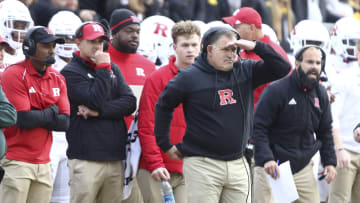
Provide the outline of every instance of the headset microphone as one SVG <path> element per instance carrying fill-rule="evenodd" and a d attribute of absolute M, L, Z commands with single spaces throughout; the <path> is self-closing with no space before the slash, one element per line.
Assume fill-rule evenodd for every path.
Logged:
<path fill-rule="evenodd" d="M 51 65 L 55 63 L 55 58 L 53 57 L 40 58 L 32 56 L 29 56 L 31 59 L 41 62 L 45 63 L 47 65 Z"/>

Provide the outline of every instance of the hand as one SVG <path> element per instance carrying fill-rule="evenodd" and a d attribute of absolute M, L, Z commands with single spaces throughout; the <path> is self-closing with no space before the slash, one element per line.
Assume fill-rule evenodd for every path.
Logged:
<path fill-rule="evenodd" d="M 151 174 L 151 177 L 156 181 L 161 181 L 162 179 L 167 181 L 170 180 L 170 175 L 166 168 L 161 168 L 163 167 L 155 169 Z"/>
<path fill-rule="evenodd" d="M 340 169 L 345 168 L 349 168 L 350 164 L 350 156 L 347 151 L 343 149 L 344 150 L 336 151 L 337 165 L 337 167 Z"/>
<path fill-rule="evenodd" d="M 77 115 L 79 116 L 83 116 L 84 119 L 87 119 L 89 117 L 95 117 L 99 116 L 99 113 L 96 111 L 90 109 L 84 105 L 80 105 L 79 104 L 78 109 Z"/>
<path fill-rule="evenodd" d="M 250 50 L 250 51 L 254 49 L 256 45 L 256 42 L 242 39 L 241 39 L 239 40 L 238 40 L 234 42 L 230 42 L 226 45 L 229 46 L 236 46 L 242 49 L 246 50 Z"/>
<path fill-rule="evenodd" d="M 360 143 L 360 127 L 359 127 L 355 129 L 353 133 L 354 133 L 354 138 L 356 142 Z"/>
<path fill-rule="evenodd" d="M 174 144 L 166 153 L 171 159 L 179 160 L 183 160 L 181 159 L 183 158 L 181 152 L 179 151 L 178 150 Z"/>
<path fill-rule="evenodd" d="M 79 15 L 81 19 L 85 22 L 86 21 L 94 21 L 94 17 L 96 14 L 97 13 L 93 10 L 87 9 L 82 9 L 81 11 L 80 9 Z"/>
<path fill-rule="evenodd" d="M 276 180 L 276 179 L 280 177 L 280 171 L 277 163 L 273 160 L 269 161 L 268 161 L 264 164 L 264 168 L 267 173 L 274 179 Z"/>
<path fill-rule="evenodd" d="M 96 51 L 94 55 L 95 57 L 95 62 L 97 65 L 103 63 L 110 63 L 110 57 L 109 53 L 104 52 L 97 50 L 99 51 Z"/>
<path fill-rule="evenodd" d="M 335 167 L 331 165 L 327 165 L 329 166 L 325 166 L 324 171 L 323 170 L 322 174 L 328 177 L 326 177 L 326 181 L 329 185 L 330 184 L 332 180 L 336 177 L 337 173 Z"/>

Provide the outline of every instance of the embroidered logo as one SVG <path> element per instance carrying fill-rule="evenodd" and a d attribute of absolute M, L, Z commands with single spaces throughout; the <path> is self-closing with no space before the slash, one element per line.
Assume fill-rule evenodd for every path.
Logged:
<path fill-rule="evenodd" d="M 36 91 L 34 87 L 32 85 L 29 90 L 29 93 L 36 93 Z"/>
<path fill-rule="evenodd" d="M 60 96 L 60 88 L 52 88 L 53 92 L 53 96 L 55 97 Z"/>
<path fill-rule="evenodd" d="M 296 105 L 297 103 L 295 99 L 293 97 L 289 102 L 288 104 L 291 105 Z"/>
<path fill-rule="evenodd" d="M 220 105 L 224 105 L 233 104 L 237 102 L 232 96 L 233 96 L 233 91 L 229 89 L 224 89 L 226 90 L 219 90 L 218 92 L 220 99 Z"/>
<path fill-rule="evenodd" d="M 136 73 L 138 76 L 142 76 L 145 77 L 144 69 L 142 68 L 136 67 Z"/>

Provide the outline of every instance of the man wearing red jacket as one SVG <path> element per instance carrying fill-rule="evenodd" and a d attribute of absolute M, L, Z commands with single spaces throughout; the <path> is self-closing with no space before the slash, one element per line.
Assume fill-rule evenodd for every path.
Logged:
<path fill-rule="evenodd" d="M 262 30 L 262 21 L 261 17 L 257 11 L 252 8 L 248 7 L 242 7 L 236 12 L 234 12 L 233 16 L 227 17 L 222 18 L 223 21 L 231 25 L 235 29 L 237 30 L 242 40 L 243 39 L 253 41 L 260 41 L 269 44 L 273 49 L 279 53 L 290 63 L 286 53 L 282 47 L 271 41 L 269 36 L 265 35 Z M 243 58 L 255 60 L 263 60 L 252 51 L 245 50 L 240 53 L 242 59 Z M 254 108 L 255 108 L 262 91 L 271 83 L 266 84 L 262 85 L 257 88 L 254 93 Z"/>
<path fill-rule="evenodd" d="M 200 48 L 200 28 L 190 21 L 179 21 L 172 29 L 172 36 L 174 43 L 175 57 L 170 58 L 169 64 L 152 73 L 146 80 L 140 101 L 138 121 L 138 129 L 142 150 L 142 156 L 140 162 L 140 168 L 138 176 L 138 182 L 144 198 L 144 203 L 155 203 L 162 202 L 160 191 L 161 179 L 169 181 L 173 189 L 176 202 L 181 203 L 187 202 L 186 190 L 182 167 L 182 161 L 170 159 L 168 155 L 162 152 L 156 143 L 156 139 L 154 135 L 154 117 L 155 105 L 162 91 L 170 80 L 177 74 L 179 70 L 185 68 L 193 63 L 195 58 L 199 54 Z M 175 109 L 170 132 L 170 139 L 173 144 L 181 142 L 185 132 L 186 126 L 182 107 L 181 105 Z"/>
<path fill-rule="evenodd" d="M 135 95 L 139 102 L 140 97 L 146 77 L 152 72 L 156 70 L 155 64 L 143 56 L 136 52 L 139 45 L 139 37 L 140 27 L 139 25 L 140 21 L 133 12 L 127 9 L 117 9 L 112 12 L 110 21 L 112 40 L 109 46 L 109 52 L 111 60 L 114 63 L 119 67 L 126 81 Z M 143 203 L 142 196 L 137 185 L 136 179 L 134 179 L 130 195 L 128 198 L 124 195 L 125 200 L 122 201 L 125 203 Z M 125 120 L 128 130 L 134 118 L 134 114 L 126 117 Z"/>
<path fill-rule="evenodd" d="M 111 33 L 113 38 L 109 47 L 109 51 L 112 62 L 118 65 L 126 81 L 129 85 L 133 92 L 137 98 L 139 100 L 146 77 L 152 72 L 156 70 L 154 62 L 153 63 L 145 57 L 136 52 L 139 45 L 140 20 L 136 18 L 136 15 L 131 11 L 127 9 L 118 9 L 112 12 L 110 23 L 111 29 Z M 133 118 L 135 117 L 131 116 L 125 118 L 126 123 L 128 128 Z"/>

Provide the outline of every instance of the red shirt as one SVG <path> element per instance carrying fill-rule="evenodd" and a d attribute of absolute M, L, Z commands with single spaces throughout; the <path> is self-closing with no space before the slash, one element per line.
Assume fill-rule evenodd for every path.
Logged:
<path fill-rule="evenodd" d="M 162 67 L 150 75 L 146 80 L 140 102 L 138 118 L 138 132 L 142 150 L 142 154 L 139 167 L 147 170 L 151 173 L 154 170 L 160 167 L 165 167 L 170 173 L 182 173 L 182 161 L 175 160 L 170 158 L 157 146 L 154 134 L 154 123 L 155 105 L 161 93 L 170 80 L 178 73 L 178 69 L 174 64 L 176 57 L 171 57 L 168 65 Z M 186 128 L 186 124 L 184 116 L 182 104 L 181 104 L 174 110 L 170 130 L 170 140 L 173 145 L 175 145 L 183 140 Z"/>
<path fill-rule="evenodd" d="M 264 36 L 260 41 L 268 44 L 276 51 L 279 53 L 291 64 L 288 58 L 286 53 L 281 46 L 271 41 L 269 36 L 265 35 Z M 240 53 L 242 59 L 243 58 L 255 60 L 262 60 L 259 56 L 254 53 L 255 52 L 245 50 Z M 268 83 L 263 85 L 262 85 L 255 89 L 254 94 L 254 107 L 255 109 L 258 100 L 262 92 L 270 83 Z"/>
<path fill-rule="evenodd" d="M 59 113 L 70 115 L 70 108 L 65 80 L 63 76 L 58 72 L 50 67 L 47 67 L 45 74 L 42 76 L 36 71 L 29 59 L 24 61 L 7 68 L 2 77 L 1 84 L 6 95 L 9 100 L 15 107 L 17 111 L 27 111 L 36 109 L 41 110 L 56 104 L 59 109 Z M 4 133 L 6 138 L 8 149 L 6 154 L 6 158 L 35 164 L 46 163 L 50 161 L 49 155 L 52 142 L 52 131 L 39 127 L 31 129 L 20 129 L 16 124 L 5 130 Z"/>
<path fill-rule="evenodd" d="M 137 99 L 138 105 L 145 80 L 145 78 L 151 73 L 156 70 L 155 64 L 149 60 L 145 57 L 137 53 L 124 53 L 117 50 L 110 44 L 109 46 L 109 50 L 111 61 L 117 65 L 120 69 L 126 81 L 132 90 Z M 132 114 L 131 116 L 125 117 L 125 121 L 128 129 L 134 116 Z"/>

